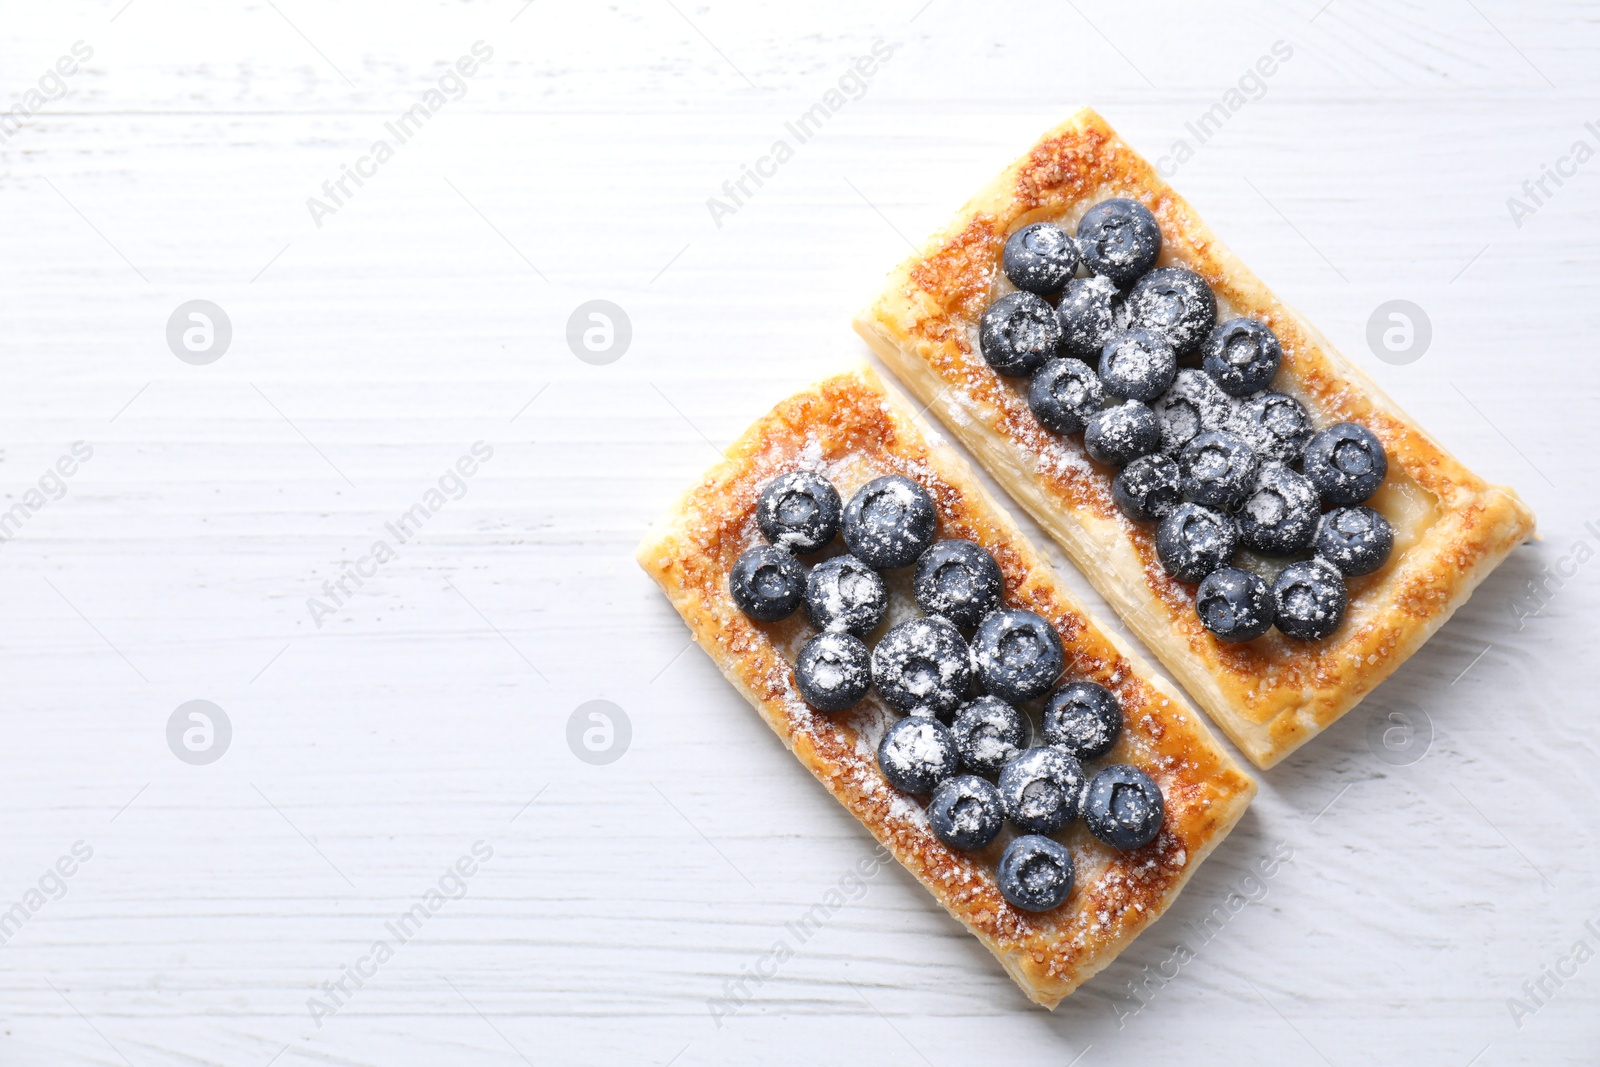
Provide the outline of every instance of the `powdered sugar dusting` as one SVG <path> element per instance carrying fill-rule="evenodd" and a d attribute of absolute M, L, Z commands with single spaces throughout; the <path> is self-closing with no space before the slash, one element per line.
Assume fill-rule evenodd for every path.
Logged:
<path fill-rule="evenodd" d="M 921 830 L 931 830 L 926 811 L 923 807 L 905 794 L 896 791 L 891 794 L 889 802 L 889 817 L 900 822 L 908 823 Z"/>

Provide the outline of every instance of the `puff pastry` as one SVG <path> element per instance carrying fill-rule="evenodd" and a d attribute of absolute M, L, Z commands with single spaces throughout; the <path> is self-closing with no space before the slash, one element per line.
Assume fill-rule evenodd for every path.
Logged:
<path fill-rule="evenodd" d="M 1031 999 L 1049 1008 L 1102 968 L 1168 906 L 1198 865 L 1238 821 L 1257 788 L 1179 694 L 1155 677 L 1135 653 L 1095 624 L 1009 519 L 977 484 L 971 468 L 938 439 L 929 437 L 871 369 L 863 366 L 788 398 L 752 426 L 646 537 L 636 556 L 683 616 L 698 643 L 804 765 L 949 911 L 988 947 Z M 1056 625 L 1066 651 L 1068 675 L 1096 681 L 1114 690 L 1126 714 L 1123 735 L 1105 761 L 1132 763 L 1156 778 L 1165 796 L 1166 822 L 1158 838 L 1144 848 L 1122 853 L 1094 840 L 1080 822 L 1059 837 L 1074 855 L 1077 883 L 1066 903 L 1045 914 L 1020 911 L 1002 899 L 994 868 L 1009 833 L 980 853 L 949 849 L 933 835 L 921 803 L 887 785 L 876 764 L 877 741 L 896 716 L 872 694 L 846 713 L 813 712 L 797 695 L 791 663 L 811 631 L 801 612 L 779 623 L 757 623 L 740 612 L 727 591 L 728 572 L 740 553 L 760 539 L 754 516 L 759 489 L 774 476 L 798 468 L 827 476 L 847 499 L 860 485 L 883 474 L 902 473 L 926 487 L 939 505 L 940 536 L 971 539 L 989 550 L 1002 568 L 1007 604 L 1036 611 Z M 905 575 L 891 572 L 888 627 L 916 612 Z"/>
<path fill-rule="evenodd" d="M 1254 763 L 1269 768 L 1350 710 L 1430 637 L 1498 563 L 1533 531 L 1533 515 L 1509 488 L 1488 485 L 1452 457 L 1223 246 L 1185 201 L 1093 111 L 1085 108 L 1048 134 L 960 210 L 955 220 L 892 273 L 885 291 L 854 321 L 858 333 L 1064 548 L 1103 596 Z M 1219 320 L 1248 315 L 1269 324 L 1283 345 L 1283 362 L 1272 388 L 1298 398 L 1320 428 L 1345 420 L 1360 422 L 1378 435 L 1389 455 L 1389 478 L 1370 503 L 1396 528 L 1395 550 L 1382 570 L 1350 582 L 1350 611 L 1338 632 L 1323 641 L 1302 644 L 1275 632 L 1237 646 L 1220 642 L 1203 628 L 1194 612 L 1193 589 L 1167 575 L 1156 558 L 1153 529 L 1126 520 L 1111 500 L 1111 472 L 1092 463 L 1078 440 L 1059 437 L 1041 428 L 1026 404 L 1026 382 L 1002 378 L 985 364 L 977 345 L 978 317 L 1007 283 L 998 266 L 1006 236 L 1027 223 L 1051 219 L 1071 231 L 1088 206 L 1117 195 L 1147 205 L 1160 223 L 1164 244 L 1158 266 L 1183 265 L 1203 276 L 1217 296 Z"/>

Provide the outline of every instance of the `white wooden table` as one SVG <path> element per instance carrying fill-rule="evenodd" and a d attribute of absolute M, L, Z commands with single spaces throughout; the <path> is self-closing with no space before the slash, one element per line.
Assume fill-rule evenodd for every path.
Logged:
<path fill-rule="evenodd" d="M 21 110 L 0 125 L 0 353 L 0 533 L 5 736 L 0 800 L 0 1064 L 59 1064 L 866 1063 L 1593 1063 L 1600 1054 L 1600 964 L 1568 957 L 1580 938 L 1600 949 L 1594 653 L 1600 514 L 1596 492 L 1600 162 L 1559 162 L 1577 139 L 1600 148 L 1599 23 L 1590 4 L 1300 2 L 1269 13 L 1254 6 L 928 3 L 787 5 L 591 4 L 14 0 L 5 10 L 0 89 Z M 896 867 L 877 873 L 781 966 L 766 954 L 871 849 L 866 834 L 799 769 L 714 670 L 630 557 L 644 526 L 755 416 L 795 386 L 864 353 L 847 322 L 890 266 L 1042 130 L 1087 101 L 1152 157 L 1186 137 L 1194 150 L 1172 177 L 1226 241 L 1472 468 L 1518 488 L 1539 514 L 1545 541 L 1518 551 L 1439 635 L 1358 711 L 1263 779 L 1259 802 L 1165 918 L 1053 1016 L 1027 1005 L 983 950 Z M 707 208 L 878 43 L 890 54 L 731 214 Z M 1368 316 L 1394 298 L 1425 309 L 1433 339 L 1414 363 L 1380 362 L 1366 342 Z M 568 316 L 595 298 L 624 309 L 632 341 L 614 363 L 587 364 L 567 345 Z M 569 717 L 591 699 L 620 706 L 632 730 L 620 759 L 591 766 L 568 746 Z M 220 706 L 232 730 L 222 758 L 195 765 L 168 747 L 168 719 L 193 699 Z M 228 350 L 173 355 L 167 319 L 190 300 L 213 301 L 232 324 Z M 1546 165 L 1569 173 L 1520 217 L 1506 204 Z M 1227 93 L 1280 40 L 1291 55 L 1245 93 L 1230 112 Z M 1196 950 L 1176 979 L 1128 998 L 1183 942 Z M 1234 892 L 1251 899 L 1207 937 L 1195 928 Z M 1411 737 L 1378 738 L 1391 711 L 1429 724 Z M 1518 618 L 1516 599 L 1540 579 L 1550 591 L 1536 616 Z M 1201 143 L 1186 127 L 1221 102 L 1227 119 Z M 333 203 L 322 190 L 349 166 L 369 175 Z M 403 144 L 386 127 L 421 101 L 427 109 Z M 1276 850 L 1294 857 L 1261 882 L 1249 877 Z M 446 477 L 480 440 L 493 456 Z M 402 941 L 387 926 L 421 900 Z M 385 527 L 420 503 L 406 538 Z"/>

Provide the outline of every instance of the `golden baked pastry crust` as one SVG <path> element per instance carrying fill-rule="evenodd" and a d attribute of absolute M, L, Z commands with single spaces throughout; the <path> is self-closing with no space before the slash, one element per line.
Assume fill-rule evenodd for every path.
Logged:
<path fill-rule="evenodd" d="M 1488 485 L 1453 458 L 1223 246 L 1189 206 L 1095 112 L 1085 108 L 1052 131 L 965 206 L 950 225 L 892 273 L 884 293 L 854 321 L 857 332 L 1063 547 L 1104 597 L 1253 762 L 1267 769 L 1350 710 L 1431 636 L 1496 565 L 1534 530 L 1533 515 L 1509 488 Z M 1154 554 L 1154 528 L 1125 520 L 1111 498 L 1111 472 L 1090 462 L 1079 440 L 1061 438 L 1041 428 L 1026 405 L 1026 383 L 1003 378 L 986 365 L 977 346 L 977 321 L 994 294 L 1009 286 L 998 268 L 1005 239 L 1020 226 L 1048 218 L 1072 229 L 1088 206 L 1113 195 L 1139 200 L 1155 214 L 1164 236 L 1160 265 L 1182 264 L 1204 277 L 1218 298 L 1219 319 L 1247 315 L 1269 324 L 1283 344 L 1283 363 L 1272 388 L 1300 399 L 1319 428 L 1342 420 L 1358 421 L 1378 435 L 1389 455 L 1389 477 L 1371 503 L 1396 527 L 1396 549 L 1379 573 L 1350 581 L 1350 608 L 1343 626 L 1324 642 L 1296 642 L 1274 631 L 1252 642 L 1230 646 L 1211 637 L 1194 614 L 1193 588 L 1168 576 Z"/>
<path fill-rule="evenodd" d="M 1198 715 L 1124 644 L 1099 628 L 1009 519 L 978 485 L 969 466 L 940 441 L 928 437 L 870 367 L 833 376 L 781 403 L 749 429 L 649 534 L 636 552 L 641 566 L 660 584 L 704 650 L 806 767 L 947 909 L 990 949 L 1031 999 L 1049 1008 L 1106 965 L 1166 908 L 1198 865 L 1233 827 L 1255 793 L 1255 783 L 1212 737 Z M 727 577 L 740 552 L 760 540 L 753 516 L 759 489 L 776 475 L 800 468 L 823 472 L 847 499 L 863 483 L 886 473 L 904 474 L 929 489 L 940 509 L 940 536 L 972 539 L 993 553 L 1004 575 L 1007 603 L 1036 611 L 1053 622 L 1064 641 L 1069 674 L 1099 682 L 1115 691 L 1126 713 L 1124 734 L 1104 762 L 1134 763 L 1156 778 L 1164 793 L 1167 819 L 1157 840 L 1126 854 L 1099 843 L 1079 823 L 1059 837 L 1074 855 L 1077 883 L 1068 901 L 1054 911 L 1033 915 L 1005 902 L 995 882 L 995 865 L 1009 833 L 981 853 L 966 853 L 946 847 L 932 834 L 922 804 L 887 785 L 876 764 L 876 742 L 896 715 L 871 694 L 852 710 L 833 714 L 814 712 L 795 691 L 791 663 L 811 630 L 802 612 L 780 623 L 758 623 L 743 615 L 727 592 Z M 903 575 L 892 575 L 889 625 L 911 610 Z"/>

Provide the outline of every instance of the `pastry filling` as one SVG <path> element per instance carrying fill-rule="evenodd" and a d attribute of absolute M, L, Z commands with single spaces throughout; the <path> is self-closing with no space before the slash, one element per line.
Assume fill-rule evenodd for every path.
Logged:
<path fill-rule="evenodd" d="M 1108 764 L 1092 775 L 1083 765 L 1108 757 L 1122 731 L 1124 714 L 1114 693 L 1092 681 L 1067 679 L 1061 637 L 1051 622 L 1034 612 L 1004 605 L 1004 578 L 995 557 L 973 541 L 938 538 L 938 514 L 931 493 L 908 477 L 893 475 L 867 482 L 847 503 L 821 475 L 797 470 L 764 485 L 755 511 L 765 541 L 743 552 L 728 574 L 729 595 L 756 622 L 779 623 L 804 607 L 815 632 L 802 646 L 794 664 L 794 686 L 811 708 L 830 713 L 848 711 L 875 689 L 883 703 L 905 714 L 887 728 L 877 748 L 878 768 L 890 787 L 926 800 L 933 835 L 950 848 L 979 852 L 996 841 L 1008 821 L 1018 834 L 1006 845 L 994 871 L 1002 897 L 1023 911 L 1047 911 L 1064 903 L 1073 889 L 1073 862 L 1059 836 L 1081 817 L 1094 838 L 1119 850 L 1141 849 L 1160 836 L 1165 799 L 1153 778 L 1129 764 Z M 885 573 L 913 566 L 912 594 L 923 614 L 888 627 Z M 1030 733 L 1043 736 L 1044 744 L 1024 748 Z M 1061 274 L 1059 259 L 1039 269 Z M 828 553 L 808 565 L 800 556 Z"/>
<path fill-rule="evenodd" d="M 1002 256 L 1002 270 L 1016 290 L 997 297 L 982 314 L 977 340 L 984 359 L 1001 376 L 1029 379 L 1028 404 L 1044 430 L 1063 436 L 1080 436 L 1088 455 L 1113 471 L 1112 497 L 1130 520 L 1155 525 L 1156 556 L 1170 576 L 1195 586 L 1196 611 L 1202 626 L 1222 642 L 1252 641 L 1272 629 L 1297 640 L 1326 640 L 1343 622 L 1350 598 L 1345 579 L 1379 570 L 1394 548 L 1394 528 L 1366 502 L 1384 484 L 1388 460 L 1382 443 L 1368 427 L 1346 422 L 1318 429 L 1299 400 L 1271 388 L 1283 358 L 1281 342 L 1265 323 L 1245 317 L 1218 322 L 1216 298 L 1202 277 L 1181 266 L 1156 267 L 1163 241 L 1156 217 L 1138 201 L 1114 197 L 1093 205 L 1072 233 L 1050 222 L 1034 222 L 1010 235 Z M 1286 562 L 1270 579 L 1238 564 L 1241 549 Z"/>

